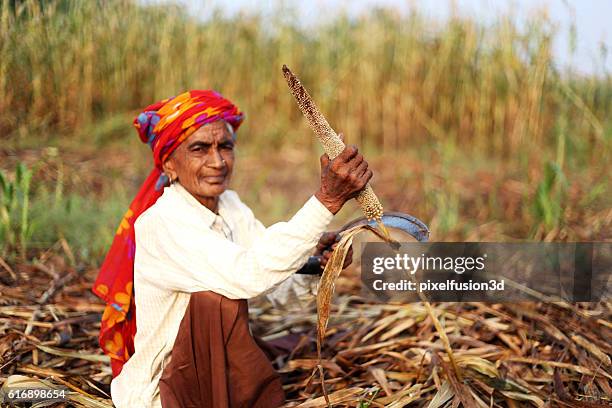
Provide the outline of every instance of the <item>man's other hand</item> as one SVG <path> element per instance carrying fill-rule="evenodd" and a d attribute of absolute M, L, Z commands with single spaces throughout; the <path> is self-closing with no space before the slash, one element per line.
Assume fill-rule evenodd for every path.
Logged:
<path fill-rule="evenodd" d="M 315 256 L 320 256 L 321 269 L 324 269 L 328 262 L 331 257 L 333 251 L 336 247 L 340 238 L 340 234 L 336 231 L 331 232 L 325 232 L 321 237 L 317 245 L 316 249 Z M 343 269 L 346 269 L 352 262 L 353 250 L 352 245 L 347 253 L 343 266 Z"/>

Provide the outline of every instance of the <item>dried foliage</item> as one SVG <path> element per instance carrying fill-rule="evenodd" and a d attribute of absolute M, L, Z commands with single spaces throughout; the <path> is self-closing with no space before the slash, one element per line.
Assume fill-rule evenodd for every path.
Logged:
<path fill-rule="evenodd" d="M 590 407 L 609 403 L 612 390 L 611 304 L 522 303 L 510 304 L 457 303 L 423 304 L 378 304 L 358 295 L 360 284 L 353 268 L 326 284 L 335 285 L 337 298 L 329 304 L 329 321 L 320 350 L 330 404 L 336 406 L 381 407 L 442 407 L 446 406 L 489 407 L 547 406 Z M 69 256 L 48 253 L 32 265 L 11 265 L 16 282 L 1 267 L 0 306 L 0 386 L 17 374 L 71 389 L 72 406 L 93 406 L 90 400 L 109 404 L 110 369 L 107 359 L 97 347 L 97 338 L 103 306 L 89 291 L 96 271 L 75 269 L 70 265 Z M 289 312 L 275 309 L 263 301 L 252 304 L 253 330 L 274 346 L 292 336 L 300 339 L 292 351 L 278 356 L 274 363 L 282 374 L 288 399 L 287 407 L 324 407 L 326 403 L 317 374 L 316 331 L 317 320 L 314 298 L 311 306 Z M 447 337 L 456 365 L 454 369 L 436 320 Z"/>
<path fill-rule="evenodd" d="M 436 407 L 451 406 L 478 407 L 558 406 L 569 407 L 594 407 L 611 403 L 612 367 L 608 361 L 612 350 L 608 340 L 612 332 L 610 304 L 560 304 L 529 303 L 511 304 L 449 303 L 434 304 L 429 308 L 423 303 L 401 304 L 376 304 L 340 289 L 342 293 L 331 308 L 332 317 L 326 333 L 328 340 L 323 344 L 321 365 L 325 372 L 325 387 L 333 406 L 378 407 Z M 291 400 L 286 407 L 327 407 L 317 372 L 317 357 L 314 351 L 313 330 L 306 332 L 299 348 L 292 353 L 282 369 L 288 384 L 286 389 Z M 274 338 L 287 331 L 309 330 L 314 320 L 307 309 L 288 318 L 278 312 L 268 311 L 266 315 L 267 326 L 277 328 L 267 332 L 267 338 Z M 453 354 L 448 353 L 435 320 L 440 322 Z M 456 361 L 456 369 L 452 364 L 450 356 Z"/>

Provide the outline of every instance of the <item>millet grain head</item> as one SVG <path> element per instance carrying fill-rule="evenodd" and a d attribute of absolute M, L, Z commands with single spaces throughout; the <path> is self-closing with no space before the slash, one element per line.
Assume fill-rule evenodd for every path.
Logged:
<path fill-rule="evenodd" d="M 345 145 L 335 132 L 331 127 L 299 80 L 286 65 L 283 65 L 282 70 L 291 92 L 296 100 L 299 107 L 317 136 L 330 159 L 337 157 L 344 150 Z M 374 220 L 381 221 L 383 213 L 383 207 L 368 182 L 356 198 L 365 216 L 370 220 Z"/>

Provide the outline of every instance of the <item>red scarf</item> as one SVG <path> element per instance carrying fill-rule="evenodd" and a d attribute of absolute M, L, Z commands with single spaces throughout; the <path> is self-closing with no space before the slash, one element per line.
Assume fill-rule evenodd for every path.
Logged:
<path fill-rule="evenodd" d="M 168 185 L 168 179 L 162 172 L 162 164 L 184 140 L 205 124 L 220 120 L 226 120 L 236 132 L 245 116 L 231 102 L 213 90 L 193 90 L 148 106 L 133 122 L 142 141 L 150 146 L 153 152 L 155 167 L 144 182 L 120 223 L 110 249 L 105 258 L 93 287 L 93 292 L 107 303 L 102 318 L 99 339 L 100 346 L 111 359 L 112 374 L 114 378 L 121 372 L 123 365 L 134 354 L 134 337 L 136 333 L 136 314 L 133 289 L 135 242 L 134 224 L 139 215 L 155 203 L 162 194 L 164 186 Z"/>

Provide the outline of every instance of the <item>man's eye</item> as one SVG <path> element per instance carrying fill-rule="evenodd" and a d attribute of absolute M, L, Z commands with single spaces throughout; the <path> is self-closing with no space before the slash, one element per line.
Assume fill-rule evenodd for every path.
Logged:
<path fill-rule="evenodd" d="M 231 150 L 235 147 L 231 144 L 225 144 L 220 147 L 223 149 L 227 150 Z"/>

